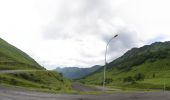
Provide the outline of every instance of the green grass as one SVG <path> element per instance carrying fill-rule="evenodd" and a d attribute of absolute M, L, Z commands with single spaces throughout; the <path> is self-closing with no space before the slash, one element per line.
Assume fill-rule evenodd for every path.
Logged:
<path fill-rule="evenodd" d="M 166 84 L 166 89 L 169 90 L 170 90 L 170 61 L 169 63 L 170 59 L 169 57 L 165 59 L 161 59 L 154 62 L 146 61 L 146 62 L 142 64 L 137 66 L 133 66 L 130 70 L 127 71 L 118 69 L 117 68 L 109 69 L 107 71 L 106 76 L 108 79 L 112 79 L 112 82 L 108 83 L 107 82 L 107 86 L 114 87 L 112 88 L 117 87 L 122 88 L 122 90 L 126 90 L 131 88 L 134 89 L 162 89 L 164 85 L 164 81 Z M 101 71 L 85 78 L 86 79 L 78 80 L 81 82 L 85 84 L 102 85 L 103 76 L 103 72 Z M 132 84 L 131 82 L 127 83 L 128 82 L 123 82 L 123 79 L 128 76 L 133 76 L 138 73 L 142 73 L 146 76 L 145 77 L 144 81 L 137 81 L 136 83 Z"/>
<path fill-rule="evenodd" d="M 28 55 L 15 47 L 11 45 L 5 41 L 1 39 L 0 40 L 0 46 L 1 44 L 0 48 L 0 52 L 3 54 L 4 54 L 9 57 L 16 60 L 16 61 L 26 63 L 24 64 L 34 65 L 38 65 L 38 63 L 37 63 L 30 57 L 28 56 L 30 55 Z"/>
<path fill-rule="evenodd" d="M 3 69 L 28 69 L 26 68 L 30 69 L 28 68 L 37 69 L 42 69 L 42 67 L 33 59 L 28 55 L 22 51 L 11 45 L 2 39 L 0 37 L 0 67 L 1 71 Z"/>
<path fill-rule="evenodd" d="M 0 84 L 4 84 L 9 85 L 20 87 L 24 87 L 29 89 L 44 90 L 63 92 L 71 91 L 71 85 L 70 81 L 65 79 L 57 73 L 56 72 L 42 71 L 37 71 L 35 72 L 26 72 L 22 73 L 8 74 L 1 74 L 0 77 Z"/>

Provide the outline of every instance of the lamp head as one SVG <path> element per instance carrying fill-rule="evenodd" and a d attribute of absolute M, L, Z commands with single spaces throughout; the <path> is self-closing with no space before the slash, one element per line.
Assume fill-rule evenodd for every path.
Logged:
<path fill-rule="evenodd" d="M 115 38 L 119 35 L 117 34 L 113 37 Z"/>

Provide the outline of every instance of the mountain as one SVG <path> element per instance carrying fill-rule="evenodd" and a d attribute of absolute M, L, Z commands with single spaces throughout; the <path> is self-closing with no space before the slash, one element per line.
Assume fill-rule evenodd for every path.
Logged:
<path fill-rule="evenodd" d="M 96 65 L 94 66 L 89 68 L 85 68 L 71 67 L 60 68 L 56 68 L 55 70 L 63 74 L 64 77 L 71 79 L 79 79 L 88 75 L 94 72 L 100 68 L 102 66 Z"/>
<path fill-rule="evenodd" d="M 2 39 L 0 37 L 0 69 L 42 69 L 42 67 L 33 59 L 25 53 L 13 46 L 8 43 Z"/>
<path fill-rule="evenodd" d="M 133 48 L 125 53 L 124 55 L 113 61 L 107 64 L 106 77 L 106 85 L 111 86 L 125 88 L 140 88 L 142 89 L 147 88 L 160 89 L 164 87 L 164 82 L 166 85 L 166 89 L 170 89 L 170 42 L 168 41 L 166 42 L 157 42 L 150 45 L 146 45 L 142 47 L 138 48 Z M 101 68 L 90 75 L 80 80 L 82 82 L 86 84 L 101 85 L 102 85 L 103 81 L 103 69 Z"/>
<path fill-rule="evenodd" d="M 32 58 L 28 55 L 22 51 L 20 50 L 8 43 L 4 40 L 0 38 L 0 85 L 7 85 L 21 87 L 32 89 L 35 89 L 48 91 L 66 91 L 71 89 L 71 83 L 60 74 L 56 72 L 52 71 L 48 71 L 40 65 Z M 7 70 L 10 72 L 12 69 L 12 73 L 3 73 L 4 69 L 6 72 Z"/>

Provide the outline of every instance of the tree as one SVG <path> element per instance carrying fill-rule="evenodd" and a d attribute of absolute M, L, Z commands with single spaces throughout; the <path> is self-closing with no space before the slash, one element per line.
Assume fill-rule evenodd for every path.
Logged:
<path fill-rule="evenodd" d="M 12 85 L 16 85 L 17 83 L 16 79 L 13 79 L 13 77 L 10 81 L 10 82 Z"/>
<path fill-rule="evenodd" d="M 143 81 L 145 77 L 146 76 L 142 73 L 138 73 L 134 75 L 135 82 L 136 81 Z"/>
<path fill-rule="evenodd" d="M 155 72 L 154 74 L 153 72 L 153 78 L 157 77 L 156 76 Z"/>
<path fill-rule="evenodd" d="M 114 80 L 110 78 L 106 78 L 106 84 L 108 84 L 112 82 Z"/>
<path fill-rule="evenodd" d="M 63 77 L 63 73 L 59 73 L 60 76 Z"/>
<path fill-rule="evenodd" d="M 123 81 L 124 82 L 128 82 L 135 83 L 135 81 L 132 76 L 127 76 L 129 77 L 125 77 Z"/>

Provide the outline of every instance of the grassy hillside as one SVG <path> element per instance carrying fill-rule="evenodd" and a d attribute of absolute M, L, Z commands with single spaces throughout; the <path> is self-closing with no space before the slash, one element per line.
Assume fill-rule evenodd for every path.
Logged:
<path fill-rule="evenodd" d="M 5 70 L 29 70 L 29 71 L 9 73 L 8 74 L 0 73 L 0 85 L 8 85 L 26 88 L 31 89 L 41 90 L 50 91 L 67 91 L 71 90 L 71 85 L 70 81 L 66 79 L 60 74 L 56 72 L 48 71 L 46 70 L 42 67 L 33 59 L 25 53 L 13 46 L 8 43 L 2 39 L 0 39 L 0 71 Z"/>
<path fill-rule="evenodd" d="M 30 57 L 25 53 L 13 46 L 8 43 L 7 42 L 0 38 L 0 69 L 31 69 L 29 68 L 34 69 L 42 69 L 42 68 L 35 60 Z"/>
<path fill-rule="evenodd" d="M 161 89 L 164 87 L 164 83 L 165 81 L 166 89 L 170 90 L 170 42 L 163 42 L 165 43 L 159 42 L 157 42 L 140 48 L 134 48 L 125 53 L 124 55 L 119 58 L 108 64 L 107 65 L 107 75 L 106 84 L 107 86 L 123 88 L 137 88 L 144 89 L 148 88 L 153 89 Z M 103 69 L 99 69 L 99 70 L 89 76 L 88 76 L 80 81 L 86 84 L 100 85 L 102 84 L 103 76 Z"/>
<path fill-rule="evenodd" d="M 71 79 L 79 79 L 88 75 L 94 72 L 100 68 L 102 66 L 97 65 L 89 68 L 85 68 L 71 67 L 60 68 L 56 68 L 55 71 L 62 73 L 64 77 Z"/>
<path fill-rule="evenodd" d="M 36 71 L 32 72 L 27 72 L 21 73 L 23 72 L 18 73 L 4 74 L 0 74 L 0 84 L 3 85 L 8 85 L 20 87 L 31 89 L 39 90 L 50 91 L 55 91 L 66 92 L 71 90 L 71 84 L 69 80 L 67 80 L 64 78 L 59 74 L 55 72 L 45 71 Z"/>

